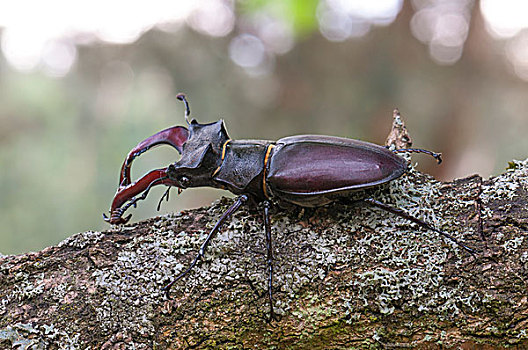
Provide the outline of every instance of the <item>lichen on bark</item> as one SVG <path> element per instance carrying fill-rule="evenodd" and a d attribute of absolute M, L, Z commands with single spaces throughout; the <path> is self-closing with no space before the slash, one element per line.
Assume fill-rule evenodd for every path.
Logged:
<path fill-rule="evenodd" d="M 100 232 L 91 231 L 74 235 L 57 245 L 36 253 L 0 257 L 0 348 L 43 349 L 81 349 L 250 348 L 312 349 L 323 348 L 389 348 L 394 347 L 439 348 L 486 344 L 494 346 L 528 346 L 528 300 L 527 296 L 528 258 L 527 228 L 528 164 L 527 160 L 513 162 L 504 174 L 484 181 L 479 175 L 444 184 L 414 170 L 375 192 L 376 199 L 403 209 L 445 231 L 480 252 L 473 256 L 439 235 L 375 208 L 337 203 L 315 209 L 284 211 L 275 208 L 272 217 L 274 252 L 274 303 L 283 320 L 269 325 L 265 320 L 269 307 L 267 300 L 266 245 L 260 212 L 246 208 L 236 213 L 211 244 L 204 258 L 189 275 L 173 286 L 170 301 L 164 297 L 161 288 L 188 265 L 208 232 L 233 200 L 224 198 L 208 207 L 166 215 Z"/>

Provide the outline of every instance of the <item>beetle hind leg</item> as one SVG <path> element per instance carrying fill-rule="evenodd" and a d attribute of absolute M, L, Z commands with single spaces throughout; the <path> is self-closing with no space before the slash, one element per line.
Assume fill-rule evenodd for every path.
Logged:
<path fill-rule="evenodd" d="M 473 249 L 467 246 L 449 234 L 432 226 L 432 225 L 420 219 L 414 217 L 407 213 L 401 209 L 390 206 L 372 198 L 368 198 L 361 200 L 364 202 L 372 206 L 377 207 L 384 210 L 399 216 L 410 221 L 415 223 L 422 227 L 430 230 L 440 234 L 451 241 L 459 246 L 474 256 L 477 252 Z"/>
<path fill-rule="evenodd" d="M 393 150 L 393 153 L 407 153 L 405 152 L 412 153 L 423 153 L 432 156 L 436 160 L 438 164 L 442 164 L 442 157 L 441 159 L 442 154 L 423 149 L 411 148 L 402 148 L 404 149 L 399 149 Z"/>

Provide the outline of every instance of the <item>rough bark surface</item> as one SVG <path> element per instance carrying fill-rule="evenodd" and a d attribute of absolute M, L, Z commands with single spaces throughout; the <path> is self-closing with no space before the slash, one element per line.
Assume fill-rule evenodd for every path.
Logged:
<path fill-rule="evenodd" d="M 0 349 L 118 349 L 241 348 L 312 349 L 345 348 L 465 348 L 528 347 L 528 160 L 512 162 L 504 174 L 487 180 L 474 176 L 449 183 L 442 183 L 413 170 L 375 193 L 377 199 L 402 209 L 433 224 L 479 251 L 474 257 L 440 236 L 383 211 L 359 205 L 336 204 L 312 210 L 274 211 L 272 218 L 274 254 L 274 303 L 283 320 L 270 324 L 265 321 L 270 307 L 267 301 L 266 244 L 260 211 L 245 209 L 238 212 L 213 241 L 203 261 L 186 277 L 173 286 L 171 301 L 165 298 L 160 289 L 191 261 L 208 232 L 233 200 L 223 199 L 209 207 L 167 215 L 101 232 L 85 232 L 74 235 L 57 245 L 36 253 L 0 257 Z"/>

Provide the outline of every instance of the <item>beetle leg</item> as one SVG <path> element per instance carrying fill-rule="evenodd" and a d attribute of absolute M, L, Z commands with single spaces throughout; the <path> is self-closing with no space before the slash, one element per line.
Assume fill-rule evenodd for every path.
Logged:
<path fill-rule="evenodd" d="M 127 156 L 123 164 L 121 169 L 119 182 L 120 186 L 128 186 L 131 182 L 130 170 L 133 160 L 140 155 L 153 147 L 163 144 L 167 144 L 173 147 L 181 154 L 183 145 L 187 140 L 189 132 L 185 127 L 180 126 L 176 126 L 161 131 L 149 137 L 134 147 Z"/>
<path fill-rule="evenodd" d="M 172 286 L 179 280 L 189 273 L 203 256 L 211 240 L 216 234 L 219 230 L 224 222 L 234 213 L 239 209 L 241 205 L 245 203 L 248 199 L 248 195 L 241 195 L 229 208 L 220 218 L 208 235 L 205 240 L 202 244 L 197 255 L 191 263 L 189 267 L 178 275 L 175 279 L 165 286 L 162 290 L 164 290 L 168 299 L 170 299 L 169 291 Z"/>
<path fill-rule="evenodd" d="M 280 319 L 279 315 L 275 314 L 273 307 L 272 289 L 273 283 L 273 258 L 272 241 L 270 221 L 269 211 L 270 205 L 270 201 L 263 201 L 263 218 L 265 230 L 266 237 L 267 259 L 268 283 L 268 295 L 270 307 L 270 313 L 268 323 L 272 321 L 279 321 Z"/>
<path fill-rule="evenodd" d="M 131 215 L 127 216 L 126 218 L 122 218 L 122 216 L 127 209 L 131 206 L 136 205 L 137 201 L 145 199 L 148 193 L 153 186 L 164 184 L 170 186 L 175 186 L 177 185 L 173 180 L 169 179 L 166 173 L 166 168 L 163 169 L 153 170 L 134 183 L 124 186 L 120 186 L 113 200 L 110 211 L 110 219 L 103 214 L 105 221 L 106 221 L 112 224 L 124 224 L 130 219 Z M 138 196 L 141 192 L 142 196 Z"/>
<path fill-rule="evenodd" d="M 165 192 L 160 199 L 158 203 L 157 210 L 158 211 L 160 210 L 163 199 L 166 198 L 167 202 L 169 201 L 169 196 L 170 190 L 172 186 L 169 185 L 169 186 Z M 181 188 L 177 188 L 180 190 L 181 190 Z"/>
<path fill-rule="evenodd" d="M 392 151 L 395 153 L 403 153 L 407 152 L 412 153 L 422 153 L 427 154 L 431 156 L 436 159 L 436 160 L 439 165 L 442 161 L 442 157 L 441 159 L 442 154 L 423 149 L 411 148 L 405 148 L 403 149 L 397 149 Z"/>
<path fill-rule="evenodd" d="M 362 200 L 371 205 L 379 208 L 399 216 L 403 218 L 413 222 L 424 228 L 431 230 L 438 233 L 442 235 L 446 238 L 450 240 L 474 256 L 477 252 L 473 249 L 465 245 L 452 236 L 447 233 L 436 228 L 422 220 L 419 219 L 412 216 L 401 209 L 392 207 L 372 198 L 367 198 Z"/>

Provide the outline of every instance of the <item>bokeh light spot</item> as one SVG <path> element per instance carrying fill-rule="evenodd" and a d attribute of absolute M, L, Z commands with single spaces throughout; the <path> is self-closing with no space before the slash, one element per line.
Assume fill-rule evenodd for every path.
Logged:
<path fill-rule="evenodd" d="M 264 62 L 266 51 L 264 45 L 260 39 L 255 36 L 247 34 L 241 34 L 232 40 L 229 46 L 229 51 L 231 59 L 238 65 L 245 68 L 251 68 L 259 66 Z"/>
<path fill-rule="evenodd" d="M 33 33 L 16 28 L 8 28 L 3 31 L 2 36 L 1 47 L 5 57 L 10 64 L 17 69 L 23 71 L 30 71 L 36 68 L 40 60 L 41 53 L 46 43 L 46 38 L 37 35 L 33 35 Z"/>
<path fill-rule="evenodd" d="M 393 22 L 401 9 L 402 5 L 402 0 L 363 1 L 357 0 L 326 0 L 319 5 L 318 12 L 318 18 L 320 31 L 323 36 L 329 40 L 338 42 L 346 40 L 350 38 L 357 38 L 365 36 L 370 30 L 373 25 L 387 25 Z"/>
<path fill-rule="evenodd" d="M 444 1 L 434 0 L 428 1 L 418 0 L 414 0 L 413 4 L 416 10 L 410 23 L 411 31 L 416 38 L 429 46 L 429 53 L 432 59 L 439 64 L 448 65 L 456 63 L 462 56 L 463 50 L 469 31 L 469 22 L 471 15 L 471 10 L 474 3 L 470 0 L 452 0 Z"/>
<path fill-rule="evenodd" d="M 232 8 L 224 2 L 220 0 L 205 0 L 201 2 L 201 6 L 195 8 L 191 14 L 188 21 L 192 28 L 204 34 L 217 37 L 225 36 L 233 30 L 235 21 L 235 16 Z"/>
<path fill-rule="evenodd" d="M 528 28 L 528 1 L 522 0 L 504 0 L 500 1 L 494 0 L 480 0 L 480 6 L 481 12 L 486 22 L 488 32 L 496 38 L 509 38 L 514 36 L 520 32 L 524 28 Z"/>
<path fill-rule="evenodd" d="M 47 74 L 56 77 L 61 77 L 66 75 L 70 70 L 76 60 L 77 54 L 77 50 L 74 44 L 68 41 L 49 41 L 44 47 L 42 53 L 42 63 Z"/>
<path fill-rule="evenodd" d="M 528 81 L 528 33 L 526 30 L 509 42 L 507 46 L 507 55 L 514 68 L 516 74 L 523 80 Z"/>

